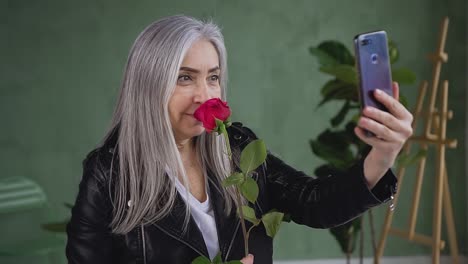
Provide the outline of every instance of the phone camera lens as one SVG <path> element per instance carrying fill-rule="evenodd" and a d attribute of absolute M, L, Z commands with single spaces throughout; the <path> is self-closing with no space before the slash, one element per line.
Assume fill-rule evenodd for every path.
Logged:
<path fill-rule="evenodd" d="M 367 46 L 365 45 L 371 44 L 371 39 L 364 39 L 361 41 L 361 45 L 363 46 Z"/>
<path fill-rule="evenodd" d="M 371 56 L 371 61 L 373 64 L 377 64 L 378 62 L 378 55 L 375 53 L 374 52 Z"/>

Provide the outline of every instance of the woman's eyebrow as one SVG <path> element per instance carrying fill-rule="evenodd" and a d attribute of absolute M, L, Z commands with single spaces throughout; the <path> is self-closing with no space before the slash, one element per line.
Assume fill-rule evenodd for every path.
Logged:
<path fill-rule="evenodd" d="M 188 67 L 184 67 L 186 66 L 182 67 L 181 66 L 180 70 L 196 73 L 200 73 L 200 71 L 196 69 Z M 216 71 L 220 69 L 219 66 L 215 66 L 217 67 L 214 67 L 208 70 L 208 73 L 211 73 Z"/>

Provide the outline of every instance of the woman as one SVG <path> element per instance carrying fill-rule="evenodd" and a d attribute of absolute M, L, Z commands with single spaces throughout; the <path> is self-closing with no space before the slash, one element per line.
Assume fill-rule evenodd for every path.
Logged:
<path fill-rule="evenodd" d="M 238 122 L 229 127 L 230 143 L 235 158 L 232 165 L 225 154 L 227 150 L 222 137 L 206 133 L 201 123 L 193 117 L 194 111 L 205 101 L 212 98 L 226 98 L 227 63 L 223 38 L 217 26 L 184 16 L 174 16 L 162 19 L 148 26 L 137 38 L 130 52 L 111 128 L 100 146 L 89 154 L 83 163 L 84 172 L 68 229 L 67 257 L 70 263 L 189 263 L 200 255 L 212 258 L 220 251 L 223 261 L 241 259 L 245 263 L 268 263 L 272 263 L 272 239 L 267 236 L 261 224 L 250 233 L 249 257 L 244 258 L 243 237 L 236 212 L 235 192 L 221 186 L 221 181 L 235 169 L 240 151 L 257 136 Z M 314 179 L 290 167 L 269 153 L 266 163 L 253 175 L 261 190 L 254 209 L 260 215 L 273 209 L 289 214 L 294 222 L 318 228 L 329 228 L 346 222 L 373 206 L 389 201 L 396 190 L 396 179 L 389 169 L 406 140 L 411 134 L 412 115 L 398 102 L 398 86 L 394 84 L 395 99 L 383 93 L 376 93 L 376 98 L 390 109 L 390 113 L 366 108 L 355 130 L 356 135 L 373 148 L 367 157 L 342 175 L 332 175 L 326 179 Z M 378 137 L 365 137 L 364 129 L 374 133 Z"/>

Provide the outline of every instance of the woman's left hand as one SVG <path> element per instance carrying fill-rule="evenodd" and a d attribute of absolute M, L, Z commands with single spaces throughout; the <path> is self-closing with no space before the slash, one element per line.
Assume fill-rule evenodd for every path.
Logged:
<path fill-rule="evenodd" d="M 364 174 L 367 180 L 369 187 L 372 188 L 395 162 L 396 158 L 406 141 L 413 133 L 412 127 L 413 115 L 398 101 L 399 97 L 399 86 L 395 81 L 393 84 L 393 97 L 380 90 L 374 90 L 374 97 L 385 106 L 389 112 L 386 112 L 373 107 L 366 107 L 363 111 L 355 130 L 356 135 L 363 141 L 373 147 L 364 161 Z M 374 134 L 376 136 L 366 136 L 364 129 Z"/>

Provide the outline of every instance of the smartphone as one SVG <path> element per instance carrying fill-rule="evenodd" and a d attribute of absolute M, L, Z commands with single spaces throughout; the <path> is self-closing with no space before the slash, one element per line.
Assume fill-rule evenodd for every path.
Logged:
<path fill-rule="evenodd" d="M 385 31 L 375 31 L 373 32 L 364 33 L 355 35 L 354 42 L 356 62 L 356 66 L 359 78 L 359 94 L 361 110 L 368 106 L 371 106 L 388 112 L 388 109 L 382 104 L 375 99 L 374 94 L 375 89 L 380 89 L 393 97 L 392 81 L 389 55 L 387 35 Z M 373 136 L 373 134 L 367 131 L 367 136 Z"/>

